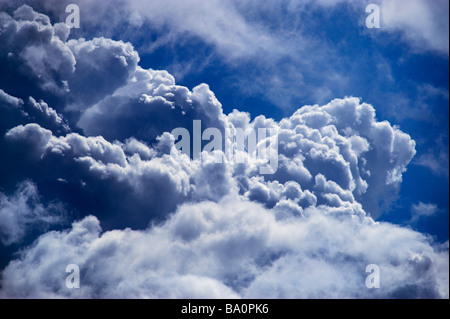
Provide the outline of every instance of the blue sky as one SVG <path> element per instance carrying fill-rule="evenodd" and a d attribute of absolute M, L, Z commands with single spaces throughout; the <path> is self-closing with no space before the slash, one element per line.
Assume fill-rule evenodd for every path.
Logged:
<path fill-rule="evenodd" d="M 103 1 L 0 0 L 0 278 L 0 297 L 143 298 L 448 298 L 449 182 L 449 60 L 448 0 L 399 0 L 294 0 L 244 1 L 226 0 L 114 1 L 107 7 Z M 204 128 L 278 128 L 278 171 L 271 175 L 257 174 L 259 163 L 221 165 L 188 158 L 176 150 L 171 130 L 178 127 L 191 130 L 193 120 L 201 120 Z M 364 271 L 367 264 L 380 264 L 384 287 L 378 290 L 366 289 Z M 81 290 L 66 289 L 64 269 L 68 263 L 81 266 Z M 380 7 L 381 29 L 367 29 L 365 8 L 371 2 Z M 80 28 L 70 28 L 65 24 L 69 2 L 80 7 Z"/>

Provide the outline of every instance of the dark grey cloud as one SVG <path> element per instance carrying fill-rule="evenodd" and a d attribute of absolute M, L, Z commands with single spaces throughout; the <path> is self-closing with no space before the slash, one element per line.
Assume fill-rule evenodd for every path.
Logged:
<path fill-rule="evenodd" d="M 16 151 L 15 155 L 21 158 L 21 162 L 16 162 L 16 169 L 28 167 L 27 172 L 38 184 L 44 184 L 51 188 L 49 192 L 59 194 L 82 214 L 86 214 L 93 210 L 112 227 L 124 227 L 128 226 L 143 227 L 153 218 L 162 217 L 175 209 L 177 203 L 189 194 L 189 176 L 183 169 L 182 164 L 166 157 L 155 157 L 148 161 L 142 161 L 136 153 L 130 157 L 126 156 L 120 144 L 111 144 L 101 137 L 93 137 L 87 138 L 75 133 L 60 137 L 54 137 L 50 131 L 45 129 L 36 124 L 19 125 L 8 131 L 5 137 L 6 143 Z M 160 201 L 169 194 L 173 197 L 171 201 Z"/>
<path fill-rule="evenodd" d="M 78 125 L 88 135 L 103 135 L 109 140 L 123 140 L 130 137 L 134 137 L 152 143 L 156 137 L 164 132 L 171 132 L 174 128 L 183 127 L 192 132 L 192 120 L 202 120 L 203 128 L 214 127 L 224 130 L 225 124 L 221 105 L 207 85 L 203 84 L 190 91 L 187 87 L 176 86 L 174 77 L 165 71 L 146 70 L 138 68 L 128 83 L 110 95 L 82 113 Z"/>
<path fill-rule="evenodd" d="M 82 111 L 106 97 L 111 95 L 117 89 L 123 86 L 136 69 L 139 59 L 138 53 L 134 49 L 131 44 L 104 38 L 94 38 L 93 40 L 87 41 L 83 39 L 73 40 L 68 41 L 66 45 L 72 51 L 76 61 L 75 71 L 69 76 L 70 97 L 74 100 L 68 105 L 69 110 Z"/>
<path fill-rule="evenodd" d="M 0 86 L 10 94 L 21 98 L 31 96 L 42 98 L 46 95 L 60 95 L 68 92 L 67 79 L 75 70 L 75 59 L 72 52 L 56 34 L 48 16 L 37 13 L 29 6 L 22 6 L 14 12 L 13 17 L 4 12 L 0 12 L 0 23 L 1 27 L 0 40 L 0 65 L 2 65 L 2 76 L 0 80 Z"/>
<path fill-rule="evenodd" d="M 36 12 L 27 4 L 17 9 L 11 16 L 3 11 L 0 15 L 0 63 L 3 75 L 0 80 L 0 87 L 9 94 L 24 99 L 30 96 L 36 99 L 42 99 L 52 104 L 55 109 L 60 112 L 65 109 L 67 117 L 72 121 L 76 121 L 80 112 L 107 96 L 126 83 L 129 77 L 136 69 L 139 57 L 131 44 L 104 38 L 98 38 L 88 41 L 81 39 L 67 41 L 70 31 L 65 23 L 59 23 L 51 24 L 49 17 Z"/>
<path fill-rule="evenodd" d="M 272 189 L 276 182 L 282 187 L 294 181 L 301 190 L 299 197 L 289 204 L 297 206 L 296 211 L 312 206 L 351 207 L 350 211 L 361 216 L 365 210 L 376 218 L 394 199 L 407 165 L 415 153 L 414 144 L 410 137 L 386 122 L 378 122 L 373 107 L 354 98 L 333 101 L 325 106 L 306 106 L 278 123 L 261 115 L 251 122 L 247 114 L 236 111 L 228 116 L 224 115 L 220 104 L 206 85 L 200 85 L 192 90 L 176 85 L 173 77 L 166 71 L 145 70 L 137 66 L 140 57 L 130 44 L 103 38 L 63 42 L 57 34 L 63 32 L 64 27 L 54 28 L 47 18 L 24 6 L 15 12 L 15 19 L 5 15 L 8 24 L 14 25 L 30 24 L 34 33 L 49 29 L 47 37 L 56 38 L 45 43 L 54 43 L 72 58 L 74 67 L 68 76 L 67 89 L 71 97 L 60 111 L 79 114 L 78 125 L 90 138 L 79 134 L 59 135 L 44 119 L 62 126 L 63 118 L 43 101 L 38 102 L 31 96 L 26 103 L 4 92 L 1 97 L 11 105 L 31 105 L 30 109 L 39 110 L 42 116 L 28 121 L 13 123 L 4 140 L 10 162 L 14 162 L 16 169 L 8 173 L 11 181 L 31 175 L 38 183 L 50 183 L 52 188 L 68 189 L 64 193 L 73 192 L 85 199 L 80 201 L 66 194 L 64 198 L 87 214 L 90 207 L 103 217 L 113 210 L 134 220 L 134 214 L 141 215 L 131 224 L 136 225 L 152 218 L 146 216 L 164 216 L 172 211 L 183 201 L 199 198 L 218 200 L 225 194 L 229 183 L 224 179 L 222 191 L 209 186 L 208 176 L 215 176 L 204 166 L 189 162 L 188 169 L 174 168 L 174 159 L 168 153 L 172 146 L 157 140 L 158 136 L 177 127 L 191 128 L 192 120 L 200 119 L 205 127 L 232 128 L 278 128 L 279 164 L 277 173 L 262 180 L 257 178 L 257 165 L 237 166 L 223 170 L 217 165 L 211 166 L 213 170 L 230 172 L 238 182 L 239 193 L 274 208 L 280 200 L 293 200 Z M 172 192 L 174 198 L 168 203 L 159 200 L 160 192 Z M 153 175 L 155 163 L 163 168 L 158 178 Z M 152 189 L 155 196 L 142 194 L 145 188 Z M 50 174 L 44 170 L 36 167 L 52 168 Z M 33 63 L 24 58 L 21 62 L 25 65 Z M 180 178 L 170 170 L 183 173 Z M 166 149 L 165 155 L 159 151 L 164 145 Z M 385 202 L 383 207 L 378 206 L 381 199 Z M 69 185 L 61 185 L 60 180 L 66 181 Z M 88 79 L 95 79 L 95 87 Z M 123 200 L 116 202 L 120 193 Z M 87 202 L 95 204 L 83 206 Z"/>

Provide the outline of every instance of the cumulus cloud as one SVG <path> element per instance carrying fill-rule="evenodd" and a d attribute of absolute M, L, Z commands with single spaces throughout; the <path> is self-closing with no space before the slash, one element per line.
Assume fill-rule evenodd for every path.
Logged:
<path fill-rule="evenodd" d="M 337 203 L 334 196 L 321 196 L 325 194 L 334 194 L 341 200 L 350 204 L 361 202 L 366 211 L 376 218 L 389 207 L 397 192 L 407 165 L 415 154 L 415 143 L 409 136 L 387 122 L 377 122 L 374 108 L 356 98 L 337 99 L 324 106 L 304 106 L 294 113 L 290 118 L 286 118 L 277 123 L 272 122 L 261 117 L 256 118 L 251 125 L 255 127 L 267 127 L 276 126 L 280 129 L 278 134 L 279 146 L 279 166 L 277 172 L 266 178 L 285 183 L 293 180 L 305 188 L 311 190 L 321 203 Z M 380 199 L 386 202 L 380 204 Z M 237 117 L 235 112 L 232 119 Z"/>
<path fill-rule="evenodd" d="M 51 24 L 48 16 L 35 12 L 29 5 L 24 5 L 14 11 L 12 16 L 2 11 L 0 15 L 0 63 L 3 75 L 0 80 L 0 85 L 7 93 L 26 100 L 29 96 L 51 102 L 55 109 L 60 112 L 65 111 L 68 118 L 73 121 L 78 120 L 79 113 L 112 93 L 127 82 L 130 75 L 134 73 L 140 58 L 131 44 L 100 37 L 92 40 L 78 39 L 67 40 L 71 30 L 63 23 Z"/>
<path fill-rule="evenodd" d="M 62 114 L 59 113 L 42 100 L 37 101 L 31 96 L 25 101 L 19 98 L 7 94 L 4 90 L 0 89 L 0 106 L 2 113 L 2 117 L 0 120 L 0 129 L 3 134 L 8 129 L 16 125 L 36 122 L 58 134 L 66 133 L 71 131 L 67 121 Z"/>
<path fill-rule="evenodd" d="M 298 218 L 293 217 L 277 221 L 272 211 L 250 202 L 234 197 L 228 197 L 217 203 L 205 201 L 198 204 L 185 204 L 163 224 L 144 231 L 118 230 L 102 233 L 98 220 L 91 216 L 73 224 L 73 228 L 62 232 L 51 232 L 40 237 L 35 244 L 4 270 L 3 294 L 16 297 L 147 298 L 351 298 L 415 297 L 432 298 L 448 296 L 448 289 L 437 282 L 436 271 L 448 261 L 448 252 L 433 248 L 424 236 L 411 230 L 383 223 L 374 223 L 370 218 L 363 221 L 352 219 L 337 219 L 317 209 L 307 210 L 308 217 Z M 365 267 L 373 263 L 379 264 L 382 276 L 382 288 L 370 291 L 365 285 Z M 73 262 L 81 267 L 81 288 L 75 290 L 65 289 L 65 266 Z M 43 261 L 37 264 L 33 260 Z"/>
<path fill-rule="evenodd" d="M 71 167 L 76 163 L 84 170 L 83 176 L 88 185 L 103 180 L 115 184 L 122 193 L 121 201 L 133 204 L 113 207 L 123 211 L 114 218 L 127 219 L 120 214 L 133 214 L 143 209 L 139 203 L 146 201 L 146 207 L 154 212 L 169 214 L 163 224 L 139 231 L 130 229 L 102 232 L 97 217 L 89 216 L 73 225 L 71 230 L 45 234 L 17 260 L 12 261 L 3 273 L 2 294 L 9 297 L 168 298 L 252 298 L 415 297 L 445 297 L 448 293 L 436 278 L 436 269 L 445 267 L 445 251 L 435 251 L 426 238 L 419 233 L 388 224 L 375 223 L 365 212 L 355 197 L 369 192 L 371 184 L 362 180 L 371 176 L 368 172 L 378 169 L 379 179 L 373 180 L 386 188 L 401 181 L 401 175 L 414 152 L 414 144 L 408 136 L 384 122 L 377 122 L 373 108 L 351 98 L 344 100 L 336 100 L 327 105 L 305 107 L 279 123 L 261 116 L 250 122 L 247 114 L 236 111 L 221 119 L 227 125 L 241 127 L 279 127 L 281 168 L 269 180 L 257 175 L 255 163 L 228 165 L 194 161 L 174 149 L 174 136 L 164 132 L 153 148 L 133 138 L 113 143 L 101 137 L 85 137 L 75 133 L 58 137 L 36 124 L 15 127 L 6 134 L 6 140 L 29 145 L 25 148 L 39 163 L 53 158 L 53 167 L 64 164 L 63 158 L 72 160 Z M 383 290 L 372 292 L 365 287 L 365 265 L 379 263 L 383 274 Z M 65 266 L 72 263 L 79 264 L 82 270 L 82 288 L 74 292 L 65 288 Z M 379 161 L 387 161 L 387 166 L 372 166 L 371 150 Z M 166 209 L 157 205 L 168 196 L 174 205 Z M 129 202 L 123 194 L 124 186 L 129 187 Z M 107 199 L 118 195 L 112 187 Z M 37 258 L 43 261 L 37 265 L 30 263 Z M 311 165 L 316 161 L 322 162 L 319 166 Z M 63 175 L 72 184 L 70 176 Z"/>
<path fill-rule="evenodd" d="M 1 87 L 13 95 L 20 96 L 24 94 L 39 94 L 42 90 L 58 94 L 64 93 L 68 90 L 66 79 L 75 69 L 75 59 L 72 52 L 56 34 L 48 16 L 35 12 L 31 7 L 24 5 L 15 11 L 13 17 L 4 12 L 0 12 L 0 62 L 3 75 L 0 80 Z M 22 88 L 27 88 L 27 92 L 23 92 Z"/>
<path fill-rule="evenodd" d="M 170 158 L 166 156 L 156 157 L 157 153 L 151 151 L 147 146 L 143 149 L 152 154 L 152 158 L 148 160 L 142 160 L 137 152 L 127 157 L 122 148 L 127 145 L 114 144 L 107 142 L 103 137 L 93 137 L 87 138 L 78 134 L 74 133 L 59 138 L 52 135 L 51 131 L 45 129 L 36 124 L 28 124 L 24 126 L 18 126 L 8 131 L 5 137 L 7 143 L 19 151 L 24 163 L 16 162 L 17 170 L 26 165 L 33 168 L 43 167 L 50 168 L 45 176 L 33 170 L 29 173 L 39 184 L 45 181 L 55 183 L 63 194 L 67 191 L 67 198 L 73 206 L 86 213 L 85 201 L 90 202 L 95 198 L 94 206 L 87 205 L 89 210 L 96 206 L 97 213 L 110 221 L 114 227 L 146 225 L 155 216 L 162 216 L 174 210 L 181 197 L 186 197 L 190 187 L 189 176 L 189 166 L 184 158 Z M 161 201 L 165 194 L 171 194 L 171 201 Z M 77 197 L 70 196 L 69 192 L 76 192 Z M 117 214 L 111 215 L 110 210 L 116 210 Z M 62 179 L 69 184 L 58 183 Z"/>
<path fill-rule="evenodd" d="M 45 191 L 46 198 L 61 200 L 72 208 L 73 228 L 45 233 L 40 236 L 2 271 L 0 297 L 57 297 L 240 298 L 427 297 L 448 297 L 448 274 L 442 272 L 448 265 L 448 246 L 437 247 L 425 236 L 412 230 L 372 220 L 389 209 L 397 194 L 408 164 L 415 155 L 415 141 L 390 122 L 377 120 L 374 107 L 353 96 L 334 100 L 324 105 L 306 105 L 279 122 L 261 115 L 251 120 L 249 114 L 236 110 L 227 115 L 208 85 L 202 84 L 192 89 L 177 85 L 171 73 L 139 67 L 139 56 L 131 44 L 104 38 L 68 40 L 68 30 L 62 25 L 51 25 L 48 17 L 23 6 L 10 15 L 1 12 L 0 64 L 11 77 L 11 84 L 0 80 L 1 186 L 9 191 L 0 194 L 0 233 L 4 244 L 18 243 L 35 223 L 53 224 L 55 206 L 41 202 L 37 189 Z M 214 163 L 212 155 L 204 154 L 203 160 L 192 158 L 177 150 L 172 130 L 181 127 L 192 133 L 193 120 L 201 120 L 203 129 L 214 127 L 222 131 L 274 129 L 278 143 L 278 168 L 275 174 L 262 176 L 258 173 L 264 161 Z M 383 289 L 371 291 L 365 287 L 365 266 L 374 263 L 381 267 Z M 81 290 L 68 290 L 65 286 L 65 266 L 78 263 L 82 273 Z M 19 81 L 29 81 L 24 92 L 19 89 Z M 229 158 L 226 150 L 217 150 L 216 155 Z M 22 180 L 34 180 L 21 184 L 15 193 L 11 190 Z M 236 140 L 226 135 L 227 142 L 236 147 Z M 56 62 L 51 68 L 46 66 L 53 58 Z M 25 41 L 29 36 L 39 40 Z"/>
<path fill-rule="evenodd" d="M 84 39 L 71 40 L 67 42 L 67 46 L 73 53 L 76 60 L 76 69 L 69 78 L 69 84 L 71 95 L 74 101 L 70 104 L 69 109 L 83 110 L 106 96 L 110 95 L 117 89 L 125 84 L 130 76 L 135 70 L 139 61 L 139 56 L 130 43 L 108 39 L 102 37 L 87 41 Z"/>
<path fill-rule="evenodd" d="M 121 192 L 129 195 L 130 201 L 144 205 L 118 204 L 121 211 L 147 211 L 147 214 L 163 216 L 175 208 L 178 203 L 198 196 L 211 199 L 210 195 L 198 195 L 206 190 L 195 178 L 189 178 L 192 172 L 201 171 L 196 163 L 190 172 L 175 167 L 175 160 L 168 154 L 161 158 L 152 153 L 151 144 L 165 145 L 157 137 L 180 126 L 191 131 L 192 120 L 201 120 L 204 128 L 215 127 L 221 130 L 272 128 L 278 131 L 279 152 L 278 171 L 262 181 L 257 180 L 258 164 L 238 165 L 231 167 L 231 173 L 237 180 L 240 193 L 272 207 L 285 198 L 271 189 L 276 181 L 283 185 L 289 182 L 296 182 L 301 189 L 301 196 L 295 199 L 298 211 L 313 205 L 329 205 L 335 207 L 351 207 L 350 211 L 361 215 L 364 208 L 374 217 L 379 216 L 395 198 L 404 170 L 415 153 L 415 144 L 408 135 L 386 122 L 378 122 L 373 107 L 355 98 L 337 99 L 324 106 L 306 106 L 279 122 L 259 116 L 251 122 L 247 114 L 236 111 L 227 116 L 223 114 L 221 105 L 207 85 L 202 84 L 192 90 L 176 85 L 174 78 L 166 71 L 145 70 L 138 66 L 139 56 L 131 45 L 103 38 L 89 40 L 72 40 L 62 45 L 72 53 L 76 63 L 76 69 L 69 77 L 67 85 L 73 96 L 68 102 L 70 106 L 60 110 L 79 113 L 78 125 L 89 138 L 74 133 L 57 139 L 50 127 L 34 124 L 21 125 L 10 130 L 6 136 L 6 143 L 25 158 L 24 167 L 44 164 L 54 167 L 52 178 L 73 181 L 82 194 L 91 187 L 90 195 L 101 190 L 108 200 L 96 207 L 106 213 L 112 208 L 108 201 Z M 158 190 L 155 176 L 142 173 L 142 168 L 163 161 L 162 175 L 169 190 L 176 194 L 172 204 L 163 209 L 156 203 L 158 196 L 144 204 L 144 197 L 140 189 L 145 186 Z M 102 145 L 104 154 L 112 147 L 119 158 L 113 156 L 100 156 L 88 147 L 78 147 L 95 141 L 95 145 Z M 45 103 L 29 98 L 30 103 L 58 122 L 57 113 L 51 111 Z M 124 152 L 133 142 L 141 145 L 138 154 Z M 17 12 L 25 11 L 34 16 L 39 15 L 25 6 Z M 67 171 L 68 166 L 76 168 L 77 176 Z M 90 85 L 85 79 L 95 79 L 96 85 Z M 263 188 L 267 188 L 268 196 L 261 193 Z M 172 170 L 186 175 L 173 174 Z M 194 176 L 204 176 L 195 172 Z M 166 148 L 171 149 L 170 142 Z"/>
<path fill-rule="evenodd" d="M 52 165 L 54 179 L 61 178 L 80 184 L 80 179 L 95 189 L 103 188 L 107 199 L 115 198 L 120 191 L 130 195 L 130 204 L 142 202 L 149 215 L 163 216 L 175 208 L 177 203 L 200 196 L 200 192 L 213 192 L 216 188 L 207 186 L 215 184 L 210 173 L 203 173 L 210 165 L 219 175 L 225 173 L 223 185 L 234 185 L 229 173 L 237 180 L 240 193 L 271 208 L 283 199 L 294 199 L 301 209 L 317 205 L 349 208 L 352 213 L 363 215 L 363 208 L 376 218 L 394 200 L 407 164 L 415 154 L 414 143 L 409 136 L 385 122 L 377 122 L 373 107 L 367 104 L 360 104 L 358 99 L 336 100 L 325 106 L 303 107 L 292 116 L 278 122 L 258 116 L 253 122 L 243 121 L 250 128 L 278 128 L 279 158 L 278 170 L 264 179 L 258 178 L 260 163 L 252 163 L 228 165 L 191 161 L 173 149 L 175 140 L 166 130 L 185 125 L 188 129 L 196 115 L 205 119 L 205 123 L 214 123 L 233 128 L 238 112 L 231 113 L 231 121 L 223 113 L 213 94 L 205 87 L 202 92 L 198 87 L 191 93 L 186 94 L 181 103 L 199 100 L 206 101 L 206 112 L 200 102 L 191 107 L 195 115 L 186 115 L 180 111 L 180 117 L 172 117 L 173 125 L 170 121 L 163 124 L 144 120 L 154 139 L 161 134 L 154 149 L 132 138 L 130 127 L 143 117 L 130 108 L 127 119 L 118 116 L 117 128 L 124 142 L 110 142 L 101 137 L 85 137 L 76 133 L 58 137 L 53 136 L 52 132 L 35 124 L 17 126 L 6 133 L 6 141 L 13 144 L 28 160 L 27 164 Z M 172 204 L 162 210 L 157 197 L 142 194 L 141 188 L 145 187 L 156 190 L 159 183 L 161 191 L 165 184 L 173 195 Z M 163 105 L 152 96 L 146 95 L 151 102 L 146 106 L 153 112 L 178 112 Z M 298 197 L 288 198 L 273 187 L 286 188 L 292 181 L 298 186 Z M 97 126 L 98 132 L 109 136 L 106 129 L 101 124 Z M 68 174 L 68 166 L 77 168 L 78 175 Z M 140 211 L 124 204 L 118 206 L 127 211 Z M 222 191 L 212 195 L 204 195 L 205 198 L 221 199 L 215 195 L 227 193 Z M 148 135 L 139 135 L 139 131 L 136 135 L 150 142 Z M 101 113 L 96 113 L 101 123 Z M 198 93 L 206 93 L 206 98 Z M 383 207 L 378 204 L 383 199 Z M 129 108 L 140 107 L 134 104 Z"/>
<path fill-rule="evenodd" d="M 152 143 L 156 137 L 164 132 L 169 132 L 178 127 L 188 128 L 192 132 L 192 120 L 201 119 L 206 127 L 225 128 L 222 110 L 222 106 L 217 100 L 214 94 L 205 83 L 190 91 L 185 87 L 175 85 L 175 79 L 166 71 L 145 70 L 139 67 L 128 83 L 106 98 L 82 113 L 78 125 L 88 135 L 101 135 L 110 140 L 123 140 L 132 137 Z"/>

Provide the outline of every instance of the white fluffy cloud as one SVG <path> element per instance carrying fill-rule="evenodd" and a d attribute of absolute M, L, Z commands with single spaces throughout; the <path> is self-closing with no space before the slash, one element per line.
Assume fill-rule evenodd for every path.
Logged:
<path fill-rule="evenodd" d="M 280 167 L 276 174 L 266 179 L 256 174 L 255 164 L 239 165 L 210 164 L 194 161 L 174 150 L 174 137 L 164 132 L 153 148 L 133 138 L 113 144 L 101 137 L 85 137 L 75 133 L 59 137 L 36 124 L 18 126 L 8 131 L 6 140 L 27 144 L 33 158 L 41 162 L 53 157 L 71 159 L 80 164 L 93 180 L 105 179 L 129 187 L 133 206 L 144 200 L 153 211 L 175 212 L 163 224 L 140 231 L 128 229 L 102 233 L 97 217 L 91 216 L 75 223 L 72 229 L 43 235 L 18 259 L 11 262 L 3 273 L 3 295 L 10 297 L 53 297 L 218 298 L 270 298 L 397 297 L 435 298 L 448 296 L 440 270 L 444 268 L 448 252 L 431 246 L 426 237 L 414 231 L 383 223 L 376 223 L 367 216 L 357 198 L 365 194 L 377 196 L 378 192 L 370 193 L 371 185 L 379 183 L 377 191 L 401 183 L 401 175 L 414 153 L 414 142 L 406 135 L 386 122 L 377 122 L 373 108 L 353 98 L 336 100 L 325 106 L 307 106 L 278 123 L 261 116 L 250 122 L 247 114 L 235 111 L 227 117 L 216 111 L 227 125 L 242 127 L 279 127 Z M 365 266 L 374 263 L 381 267 L 383 288 L 374 292 L 365 287 Z M 65 287 L 65 265 L 74 263 L 80 265 L 82 272 L 82 289 L 74 291 Z M 157 204 L 166 200 L 178 204 L 178 208 L 163 209 Z M 147 95 L 152 108 L 165 106 L 153 102 L 151 95 Z M 131 213 L 122 205 L 122 214 Z M 43 262 L 36 264 L 31 261 L 37 258 Z M 55 160 L 56 165 L 65 161 Z M 377 179 L 370 179 L 375 172 Z"/>
<path fill-rule="evenodd" d="M 338 219 L 319 210 L 311 209 L 307 211 L 308 217 L 293 217 L 277 221 L 272 211 L 233 196 L 216 203 L 206 202 L 182 205 L 163 225 L 150 228 L 146 231 L 118 230 L 102 233 L 98 220 L 93 215 L 73 224 L 73 228 L 63 232 L 51 232 L 40 237 L 33 247 L 24 252 L 21 258 L 12 262 L 4 271 L 3 294 L 12 297 L 150 298 L 353 298 L 408 297 L 425 298 L 448 297 L 448 288 L 440 280 L 438 270 L 448 264 L 448 252 L 431 247 L 425 236 L 411 230 L 383 223 L 375 223 L 371 220 Z M 74 263 L 81 267 L 81 288 L 73 290 L 65 288 L 65 266 Z M 376 263 L 381 271 L 381 289 L 370 290 L 365 287 L 366 265 Z"/>
<path fill-rule="evenodd" d="M 406 134 L 386 122 L 377 122 L 374 108 L 356 98 L 345 99 L 337 99 L 324 106 L 303 106 L 290 117 L 284 119 L 277 123 L 258 116 L 251 124 L 243 124 L 255 127 L 277 127 L 279 144 L 279 166 L 277 172 L 266 178 L 283 183 L 294 181 L 304 189 L 310 190 L 319 203 L 340 207 L 343 203 L 354 204 L 361 201 L 366 211 L 377 218 L 394 200 L 407 165 L 415 154 L 415 142 Z M 230 122 L 240 123 L 236 120 L 238 112 L 230 114 Z M 260 196 L 261 203 L 266 201 Z M 250 180 L 245 184 L 253 184 Z"/>

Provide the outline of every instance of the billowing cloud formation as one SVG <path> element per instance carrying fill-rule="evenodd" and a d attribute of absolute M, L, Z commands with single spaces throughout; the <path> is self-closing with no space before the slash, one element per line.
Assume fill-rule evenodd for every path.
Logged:
<path fill-rule="evenodd" d="M 75 70 L 75 59 L 72 52 L 58 35 L 62 34 L 54 30 L 68 28 L 60 24 L 53 27 L 49 18 L 45 15 L 34 12 L 29 6 L 22 6 L 14 12 L 14 18 L 3 12 L 0 13 L 0 23 L 2 30 L 0 34 L 0 62 L 2 66 L 2 73 L 10 75 L 8 77 L 2 76 L 0 82 L 2 88 L 15 95 L 38 93 L 42 90 L 54 93 L 64 93 L 67 89 L 67 84 L 64 80 Z M 18 87 L 14 84 L 20 81 L 22 85 Z M 23 88 L 27 88 L 28 92 L 22 92 Z"/>
<path fill-rule="evenodd" d="M 4 271 L 3 294 L 16 297 L 159 298 L 332 298 L 336 297 L 353 298 L 392 297 L 401 298 L 434 298 L 449 295 L 438 269 L 448 264 L 448 254 L 431 248 L 424 236 L 414 231 L 383 223 L 375 223 L 369 219 L 363 222 L 353 219 L 339 219 L 314 209 L 307 210 L 308 217 L 300 218 L 292 217 L 277 221 L 272 211 L 235 197 L 228 197 L 217 203 L 184 204 L 165 224 L 144 231 L 118 230 L 102 234 L 98 220 L 91 216 L 73 224 L 72 229 L 62 232 L 51 232 L 40 237 L 33 247 L 26 251 L 20 260 L 13 261 Z M 81 265 L 81 289 L 71 290 L 65 287 L 65 266 L 72 263 Z M 382 287 L 371 291 L 365 287 L 366 265 L 376 263 L 380 266 Z"/>
<path fill-rule="evenodd" d="M 46 103 L 43 100 L 37 101 L 31 96 L 25 102 L 21 99 L 11 96 L 1 89 L 0 90 L 0 107 L 2 111 L 2 117 L 0 120 L 0 131 L 4 134 L 7 129 L 14 125 L 32 122 L 38 122 L 43 126 L 51 130 L 57 134 L 61 134 L 70 132 L 70 127 L 64 117 L 58 113 Z"/>
<path fill-rule="evenodd" d="M 435 247 L 426 236 L 411 230 L 372 220 L 390 207 L 399 189 L 406 167 L 415 154 L 415 142 L 397 127 L 377 120 L 374 108 L 357 98 L 336 99 L 325 105 L 304 106 L 279 122 L 261 115 L 251 120 L 249 114 L 236 110 L 226 116 L 220 103 L 205 83 L 190 90 L 177 84 L 167 71 L 145 70 L 138 65 L 139 56 L 131 44 L 104 38 L 68 40 L 68 31 L 61 25 L 51 25 L 47 17 L 24 5 L 11 16 L 2 13 L 0 56 L 0 66 L 12 75 L 9 84 L 1 82 L 0 97 L 1 150 L 0 171 L 2 177 L 1 218 L 7 220 L 0 228 L 3 245 L 19 241 L 33 224 L 53 216 L 51 204 L 40 203 L 37 192 L 44 194 L 45 201 L 58 200 L 71 207 L 73 228 L 43 234 L 2 272 L 1 297 L 213 297 L 448 297 L 448 271 L 448 247 Z M 221 130 L 275 128 L 278 144 L 278 169 L 274 175 L 259 175 L 260 162 L 216 164 L 206 154 L 203 161 L 195 160 L 177 151 L 171 131 L 179 127 L 191 130 L 194 120 L 201 120 L 203 128 L 215 127 Z M 375 263 L 381 267 L 383 289 L 372 291 L 365 287 L 365 266 Z M 65 266 L 75 263 L 82 268 L 82 289 L 73 291 L 65 287 Z M 54 54 L 59 65 L 45 68 Z M 24 182 L 14 194 L 17 181 L 30 179 L 35 183 Z M 25 41 L 28 33 L 31 38 L 42 37 L 42 42 Z M 23 231 L 14 238 L 10 232 L 17 227 Z"/>
<path fill-rule="evenodd" d="M 96 38 L 91 41 L 87 41 L 83 39 L 73 40 L 67 41 L 67 46 L 73 53 L 76 60 L 76 71 L 69 77 L 70 96 L 75 100 L 72 108 L 79 109 L 83 109 L 96 102 L 105 96 L 111 94 L 117 89 L 125 84 L 131 74 L 133 74 L 139 61 L 139 57 L 137 53 L 130 44 L 103 38 Z"/>
<path fill-rule="evenodd" d="M 58 183 L 62 178 L 65 182 L 60 185 L 62 190 L 66 189 L 79 192 L 77 200 L 82 199 L 90 201 L 94 196 L 98 196 L 94 203 L 98 214 L 103 214 L 104 218 L 117 218 L 114 226 L 121 227 L 128 225 L 138 227 L 147 224 L 151 218 L 164 215 L 174 210 L 181 198 L 186 197 L 189 191 L 190 181 L 189 160 L 183 156 L 178 157 L 157 156 L 157 152 L 133 140 L 124 145 L 110 143 L 101 137 L 93 137 L 87 138 L 76 133 L 58 138 L 52 136 L 51 131 L 45 129 L 36 124 L 14 127 L 5 135 L 8 143 L 21 146 L 26 149 L 26 156 L 30 165 L 36 166 L 53 167 L 48 176 L 36 176 L 35 179 L 53 180 Z M 147 160 L 142 160 L 139 153 L 134 153 L 130 156 L 126 156 L 122 147 L 127 148 L 141 146 L 140 153 L 147 152 L 151 157 Z M 74 203 L 81 211 L 83 203 Z M 171 196 L 170 200 L 160 200 L 165 196 Z"/>
<path fill-rule="evenodd" d="M 165 71 L 145 70 L 138 68 L 128 83 L 87 110 L 83 113 L 78 123 L 87 135 L 96 135 L 100 134 L 111 140 L 123 140 L 133 135 L 139 139 L 151 142 L 164 131 L 170 132 L 175 128 L 179 127 L 192 128 L 192 120 L 201 119 L 206 127 L 225 128 L 221 105 L 207 85 L 203 84 L 194 88 L 192 92 L 185 87 L 177 86 L 172 75 Z"/>
<path fill-rule="evenodd" d="M 48 99 L 54 103 L 57 110 L 61 112 L 63 108 L 69 111 L 68 115 L 77 117 L 78 111 L 87 108 L 126 83 L 130 75 L 135 71 L 140 57 L 130 44 L 103 38 L 96 38 L 89 42 L 84 39 L 66 41 L 71 30 L 63 23 L 51 24 L 47 16 L 35 12 L 31 7 L 25 5 L 14 11 L 13 17 L 1 11 L 0 18 L 2 29 L 0 36 L 0 62 L 2 66 L 2 72 L 6 75 L 0 79 L 0 86 L 8 93 L 23 99 L 31 95 L 40 99 Z"/>

